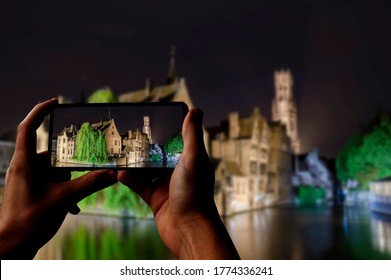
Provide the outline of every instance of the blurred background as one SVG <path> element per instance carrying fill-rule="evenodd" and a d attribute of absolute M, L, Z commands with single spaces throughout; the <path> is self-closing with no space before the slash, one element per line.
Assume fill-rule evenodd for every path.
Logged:
<path fill-rule="evenodd" d="M 36 103 L 54 97 L 60 97 L 62 102 L 106 102 L 180 100 L 204 110 L 205 141 L 216 172 L 216 190 L 215 199 L 222 217 L 243 259 L 391 259 L 391 141 L 389 66 L 391 62 L 389 32 L 391 26 L 390 5 L 387 1 L 310 0 L 210 1 L 177 0 L 157 1 L 47 1 L 5 1 L 0 2 L 0 93 L 0 185 L 4 185 L 4 175 L 13 152 L 17 125 Z M 79 216 L 68 216 L 59 232 L 37 255 L 37 259 L 171 259 L 171 255 L 159 238 L 149 209 L 124 186 L 118 185 L 79 203 L 83 210 Z M 44 147 L 47 128 L 43 125 L 38 132 L 39 141 Z"/>

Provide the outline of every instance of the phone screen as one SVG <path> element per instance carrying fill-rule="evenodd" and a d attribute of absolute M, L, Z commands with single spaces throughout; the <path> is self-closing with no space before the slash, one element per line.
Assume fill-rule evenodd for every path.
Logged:
<path fill-rule="evenodd" d="M 106 168 L 120 169 L 137 168 L 174 168 L 179 160 L 183 147 L 181 131 L 184 118 L 189 109 L 184 102 L 152 102 L 150 103 L 117 103 L 59 104 L 52 112 L 50 116 L 49 138 L 50 166 L 56 168 L 67 168 L 73 170 L 88 170 Z"/>

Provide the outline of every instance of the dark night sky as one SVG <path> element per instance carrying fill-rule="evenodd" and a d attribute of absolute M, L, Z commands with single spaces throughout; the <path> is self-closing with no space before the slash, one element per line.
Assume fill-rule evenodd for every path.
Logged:
<path fill-rule="evenodd" d="M 2 129 L 15 126 L 38 101 L 59 95 L 78 100 L 82 87 L 88 93 L 107 84 L 117 94 L 143 88 L 147 77 L 152 78 L 155 85 L 164 84 L 167 73 L 171 45 L 176 45 L 177 74 L 185 78 L 195 105 L 204 109 L 206 126 L 218 124 L 231 111 L 239 111 L 244 118 L 250 114 L 254 106 L 258 106 L 268 119 L 271 115 L 270 108 L 274 93 L 273 76 L 274 69 L 289 68 L 293 73 L 295 83 L 294 92 L 299 112 L 299 129 L 303 152 L 317 146 L 321 155 L 334 156 L 343 146 L 349 137 L 374 116 L 376 108 L 391 111 L 390 91 L 391 43 L 390 37 L 391 19 L 387 1 L 306 0 L 243 0 L 239 1 L 221 0 L 178 0 L 152 1 L 148 0 L 84 1 L 32 1 L 2 0 L 0 5 L 0 90 L 2 98 L 0 105 L 0 125 Z"/>

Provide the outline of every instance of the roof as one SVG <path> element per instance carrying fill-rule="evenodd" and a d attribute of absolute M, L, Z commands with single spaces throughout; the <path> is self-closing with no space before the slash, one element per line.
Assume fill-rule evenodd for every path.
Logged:
<path fill-rule="evenodd" d="M 259 134 L 262 134 L 262 131 L 266 122 L 264 118 L 261 114 L 258 108 L 256 107 L 250 117 L 241 119 L 239 121 L 239 138 L 251 138 L 253 133 L 253 129 L 256 124 Z M 225 120 L 221 122 L 220 126 L 212 127 L 207 128 L 207 130 L 211 136 L 210 139 L 215 139 L 218 134 L 224 133 L 228 138 L 229 132 L 229 122 L 226 118 Z"/>
<path fill-rule="evenodd" d="M 136 91 L 125 93 L 119 96 L 119 101 L 122 102 L 138 102 L 161 101 L 172 101 L 177 91 L 177 83 L 172 83 L 172 84 L 156 87 L 153 88 L 149 90 L 148 89 L 144 89 Z"/>
<path fill-rule="evenodd" d="M 110 126 L 113 120 L 114 119 L 112 119 L 105 121 L 100 121 L 102 122 L 92 124 L 91 126 L 93 129 L 102 131 L 102 133 L 106 132 L 106 131 Z"/>
<path fill-rule="evenodd" d="M 76 126 L 72 125 L 70 127 L 66 127 L 61 131 L 60 135 L 67 134 L 65 135 L 69 138 L 75 135 L 77 132 Z"/>
<path fill-rule="evenodd" d="M 264 127 L 265 121 L 258 108 L 256 106 L 253 111 L 250 117 L 243 119 L 242 118 L 239 122 L 240 129 L 239 136 L 241 138 L 251 138 L 253 134 L 253 130 L 255 125 L 258 129 L 259 134 L 261 134 Z"/>

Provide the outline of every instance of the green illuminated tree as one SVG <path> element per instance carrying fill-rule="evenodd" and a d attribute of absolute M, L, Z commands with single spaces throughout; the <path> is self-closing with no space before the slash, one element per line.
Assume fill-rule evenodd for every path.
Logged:
<path fill-rule="evenodd" d="M 181 133 L 178 133 L 170 139 L 169 140 L 164 146 L 164 151 L 168 154 L 172 154 L 181 153 L 183 150 L 183 141 Z"/>
<path fill-rule="evenodd" d="M 388 115 L 382 115 L 377 121 L 372 123 L 363 133 L 353 136 L 337 157 L 336 162 L 337 176 L 342 182 L 346 182 L 349 179 L 353 179 L 358 181 L 361 187 L 367 188 L 370 181 L 391 175 L 391 121 Z"/>
<path fill-rule="evenodd" d="M 360 135 L 354 135 L 354 136 L 350 138 L 347 144 L 339 154 L 336 159 L 336 164 L 337 176 L 340 181 L 345 182 L 350 179 L 354 178 L 354 174 L 351 174 L 350 171 L 349 165 L 351 160 L 356 157 L 357 152 L 362 141 L 362 136 Z"/>
<path fill-rule="evenodd" d="M 90 95 L 87 101 L 89 103 L 112 103 L 117 102 L 117 99 L 112 91 L 109 87 L 105 87 L 97 90 Z"/>
<path fill-rule="evenodd" d="M 108 162 L 107 150 L 106 141 L 104 137 L 102 132 L 99 129 L 98 131 L 98 136 L 96 142 L 96 148 L 95 153 L 96 157 L 96 161 L 102 163 Z"/>
<path fill-rule="evenodd" d="M 77 133 L 76 140 L 76 146 L 74 159 L 80 162 L 97 163 L 101 164 L 108 162 L 106 143 L 103 135 L 101 131 L 95 131 L 88 122 L 84 122 Z"/>

